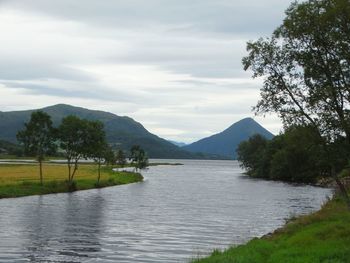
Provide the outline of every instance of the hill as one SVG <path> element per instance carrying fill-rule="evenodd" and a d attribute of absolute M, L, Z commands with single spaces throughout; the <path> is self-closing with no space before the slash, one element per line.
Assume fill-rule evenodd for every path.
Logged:
<path fill-rule="evenodd" d="M 52 106 L 41 109 L 52 117 L 53 122 L 55 126 L 59 125 L 63 117 L 68 115 L 72 115 L 91 120 L 99 120 L 104 123 L 106 133 L 108 142 L 112 144 L 118 149 L 129 150 L 131 146 L 136 144 L 144 148 L 151 158 L 210 158 L 210 156 L 203 154 L 194 154 L 178 147 L 171 143 L 149 132 L 139 123 L 128 117 L 119 116 L 108 112 L 93 110 L 62 104 Z M 4 140 L 9 142 L 16 143 L 17 142 L 16 137 L 17 132 L 24 127 L 24 123 L 28 121 L 32 112 L 36 110 L 28 110 L 24 111 L 0 112 L 0 140 Z"/>
<path fill-rule="evenodd" d="M 250 137 L 255 134 L 259 134 L 263 136 L 268 139 L 273 138 L 273 134 L 268 131 L 255 121 L 251 118 L 245 118 L 235 123 L 231 126 L 225 130 L 219 133 L 182 147 L 182 149 L 193 152 L 201 152 L 210 154 L 214 154 L 228 157 L 232 159 L 236 159 L 236 149 L 240 142 L 246 140 Z"/>

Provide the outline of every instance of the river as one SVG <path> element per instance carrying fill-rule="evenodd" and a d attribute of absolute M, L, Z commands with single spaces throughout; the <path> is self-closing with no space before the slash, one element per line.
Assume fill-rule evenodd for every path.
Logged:
<path fill-rule="evenodd" d="M 173 160 L 185 164 L 180 166 L 168 166 L 164 165 L 151 167 L 143 173 L 145 181 L 141 183 L 69 193 L 0 200 L 0 262 L 135 262 L 187 262 L 192 258 L 205 255 L 215 248 L 224 248 L 230 245 L 243 243 L 254 237 L 262 236 L 283 225 L 287 217 L 307 213 L 318 210 L 327 197 L 332 195 L 331 190 L 309 186 L 293 186 L 285 183 L 251 179 L 244 176 L 236 161 L 207 161 Z"/>

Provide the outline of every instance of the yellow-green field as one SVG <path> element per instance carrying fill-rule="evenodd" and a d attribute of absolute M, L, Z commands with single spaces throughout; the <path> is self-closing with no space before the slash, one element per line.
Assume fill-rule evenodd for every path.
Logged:
<path fill-rule="evenodd" d="M 0 198 L 25 196 L 30 195 L 66 192 L 70 191 L 66 182 L 68 175 L 68 170 L 67 165 L 59 164 L 43 164 L 43 174 L 44 182 L 42 187 L 40 184 L 38 166 L 33 164 L 0 164 Z M 79 166 L 79 167 L 74 178 L 76 190 L 80 190 L 124 184 L 142 181 L 143 177 L 139 173 L 123 172 L 114 172 L 111 167 L 101 167 L 101 177 L 99 185 L 96 184 L 97 180 L 97 165 L 85 164 Z"/>

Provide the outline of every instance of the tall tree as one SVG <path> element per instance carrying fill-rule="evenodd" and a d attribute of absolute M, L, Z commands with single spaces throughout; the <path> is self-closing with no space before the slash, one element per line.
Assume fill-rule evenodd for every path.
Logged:
<path fill-rule="evenodd" d="M 127 162 L 125 154 L 123 150 L 119 149 L 116 153 L 116 162 L 119 166 L 124 167 Z"/>
<path fill-rule="evenodd" d="M 87 121 L 87 133 L 84 151 L 86 156 L 92 158 L 97 162 L 98 166 L 98 172 L 97 183 L 98 185 L 100 181 L 101 171 L 101 164 L 103 160 L 104 160 L 106 156 L 106 152 L 108 151 L 108 145 L 106 140 L 106 136 L 103 123 L 99 121 Z"/>
<path fill-rule="evenodd" d="M 70 184 L 73 182 L 74 176 L 78 168 L 78 161 L 82 158 L 88 157 L 87 146 L 89 136 L 88 133 L 89 130 L 87 121 L 79 118 L 75 116 L 70 115 L 62 119 L 62 123 L 60 125 L 58 129 L 58 137 L 60 141 L 60 146 L 64 151 L 67 159 L 68 171 L 68 181 Z"/>
<path fill-rule="evenodd" d="M 139 169 L 143 169 L 147 167 L 148 165 L 148 158 L 146 152 L 138 145 L 134 145 L 133 147 L 132 145 L 131 151 L 130 149 L 131 154 L 130 158 L 131 162 L 135 167 L 136 171 Z"/>
<path fill-rule="evenodd" d="M 36 111 L 31 114 L 31 117 L 28 123 L 25 123 L 25 128 L 17 133 L 17 140 L 24 145 L 25 151 L 27 154 L 34 155 L 39 163 L 39 168 L 40 184 L 43 185 L 43 178 L 42 163 L 45 158 L 45 155 L 50 152 L 53 152 L 56 146 L 54 142 L 54 129 L 52 125 L 51 117 L 47 113 L 40 111 Z"/>
<path fill-rule="evenodd" d="M 108 165 L 112 165 L 116 164 L 116 155 L 113 149 L 109 144 L 108 147 L 107 147 L 105 152 L 104 153 L 104 162 L 108 167 Z"/>
<path fill-rule="evenodd" d="M 259 134 L 255 134 L 246 141 L 241 142 L 238 146 L 236 151 L 237 153 L 237 159 L 240 163 L 240 165 L 246 169 L 248 173 L 254 177 L 263 177 L 266 172 L 265 169 L 260 169 L 265 166 L 263 163 L 264 157 L 268 142 L 266 138 Z"/>
<path fill-rule="evenodd" d="M 338 159 L 343 158 L 349 159 L 350 145 L 350 28 L 350 5 L 348 0 L 311 0 L 301 3 L 293 2 L 286 12 L 286 17 L 282 25 L 276 29 L 271 38 L 261 39 L 255 42 L 248 43 L 247 48 L 249 55 L 243 59 L 244 68 L 253 70 L 253 77 L 264 77 L 264 83 L 261 92 L 261 98 L 254 110 L 258 113 L 277 112 L 285 125 L 298 124 L 311 126 L 315 128 L 322 142 L 324 149 L 327 153 L 327 159 L 330 164 L 331 173 L 347 201 L 350 209 L 350 200 L 346 190 L 337 174 L 339 171 L 336 165 Z M 334 151 L 332 145 L 340 137 L 344 137 L 348 154 L 344 157 L 338 151 Z"/>

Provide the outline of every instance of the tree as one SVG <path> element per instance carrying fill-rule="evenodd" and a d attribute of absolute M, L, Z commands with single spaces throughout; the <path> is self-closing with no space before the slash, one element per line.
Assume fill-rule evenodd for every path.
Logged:
<path fill-rule="evenodd" d="M 326 168 L 324 162 L 324 152 L 319 142 L 319 136 L 311 126 L 291 126 L 282 134 L 276 137 L 270 142 L 268 146 L 270 154 L 270 165 L 269 178 L 275 180 L 281 180 L 302 183 L 315 183 L 318 179 L 326 174 L 325 172 Z"/>
<path fill-rule="evenodd" d="M 108 151 L 108 145 L 106 140 L 106 136 L 103 123 L 99 121 L 86 121 L 86 130 L 87 128 L 85 142 L 83 149 L 83 154 L 84 152 L 86 158 L 87 157 L 93 158 L 98 165 L 98 172 L 97 183 L 98 185 L 100 181 L 101 171 L 101 164 L 103 160 L 104 160 L 106 156 L 106 152 Z"/>
<path fill-rule="evenodd" d="M 247 140 L 239 144 L 237 151 L 238 155 L 238 159 L 243 167 L 247 170 L 247 174 L 253 177 L 301 183 L 315 183 L 320 178 L 328 174 L 326 163 L 324 161 L 324 151 L 319 142 L 319 136 L 311 126 L 300 126 L 290 126 L 285 132 L 276 136 L 271 140 L 267 140 L 259 135 L 254 135 Z"/>
<path fill-rule="evenodd" d="M 255 134 L 246 141 L 241 142 L 238 146 L 236 152 L 237 150 L 237 159 L 241 164 L 241 166 L 247 169 L 248 174 L 254 177 L 265 177 L 268 172 L 263 168 L 267 165 L 264 165 L 264 159 L 265 153 L 267 146 L 268 140 L 259 134 Z"/>
<path fill-rule="evenodd" d="M 116 162 L 116 155 L 114 151 L 111 146 L 108 145 L 104 153 L 104 160 L 106 165 L 114 165 Z"/>
<path fill-rule="evenodd" d="M 42 163 L 45 158 L 45 155 L 55 150 L 56 146 L 54 142 L 54 129 L 52 125 L 51 117 L 47 113 L 40 111 L 36 111 L 31 114 L 31 117 L 28 123 L 25 123 L 25 128 L 17 133 L 17 140 L 23 144 L 27 154 L 34 155 L 39 163 L 39 168 L 40 184 L 43 185 L 43 178 Z"/>
<path fill-rule="evenodd" d="M 282 25 L 276 29 L 271 38 L 261 39 L 247 44 L 248 56 L 242 59 L 246 71 L 249 67 L 253 72 L 253 77 L 264 77 L 264 83 L 261 92 L 261 98 L 254 110 L 258 113 L 263 114 L 270 112 L 278 113 L 286 127 L 295 124 L 310 125 L 316 130 L 326 154 L 327 161 L 330 165 L 331 175 L 337 183 L 350 208 L 350 199 L 344 186 L 338 176 L 339 168 L 336 164 L 339 158 L 345 158 L 349 161 L 349 154 L 341 157 L 341 152 L 331 145 L 342 136 L 347 149 L 346 153 L 350 153 L 350 53 L 349 49 L 350 43 L 350 6 L 348 0 L 311 0 L 301 3 L 294 2 L 286 11 L 286 17 Z"/>
<path fill-rule="evenodd" d="M 89 139 L 88 130 L 88 122 L 75 116 L 70 115 L 62 119 L 62 123 L 60 125 L 58 129 L 58 137 L 60 141 L 60 146 L 64 151 L 67 159 L 68 171 L 68 182 L 71 186 L 76 172 L 78 168 L 78 161 L 82 158 L 86 158 L 90 152 L 87 151 Z"/>
<path fill-rule="evenodd" d="M 132 164 L 135 165 L 135 169 L 137 170 L 146 168 L 148 165 L 148 159 L 147 155 L 143 149 L 138 145 L 133 145 L 130 151 L 131 153 L 130 159 Z"/>
<path fill-rule="evenodd" d="M 125 154 L 123 150 L 119 149 L 116 153 L 115 159 L 116 157 L 116 162 L 119 166 L 124 167 L 127 162 Z"/>

